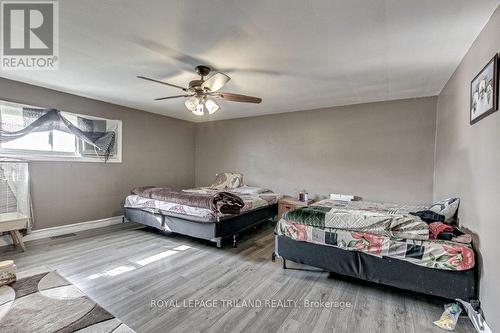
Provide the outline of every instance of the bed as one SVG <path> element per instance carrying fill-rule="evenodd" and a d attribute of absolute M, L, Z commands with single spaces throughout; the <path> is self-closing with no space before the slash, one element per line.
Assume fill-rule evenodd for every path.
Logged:
<path fill-rule="evenodd" d="M 225 174 L 222 178 L 218 174 L 215 183 L 209 186 L 179 191 L 163 188 L 150 187 L 134 188 L 130 195 L 126 197 L 124 207 L 124 219 L 155 228 L 164 231 L 181 234 L 214 242 L 219 249 L 227 239 L 236 247 L 238 234 L 274 218 L 277 214 L 277 203 L 279 195 L 266 189 L 243 185 L 242 180 L 235 183 L 233 174 Z M 213 198 L 218 198 L 217 203 Z"/>
<path fill-rule="evenodd" d="M 461 233 L 454 225 L 454 234 L 448 231 L 453 227 L 444 223 L 444 216 L 439 223 L 432 220 L 436 216 L 441 217 L 424 206 L 385 204 L 365 202 L 354 202 L 348 203 L 329 200 L 323 200 L 314 205 L 286 213 L 277 224 L 275 234 L 275 252 L 272 257 L 282 257 L 284 269 L 288 260 L 320 268 L 330 272 L 421 293 L 452 299 L 460 299 L 474 304 L 478 298 L 478 271 L 475 262 L 476 254 L 469 235 Z M 442 236 L 450 239 L 438 239 Z M 435 229 L 436 225 L 443 229 Z"/>

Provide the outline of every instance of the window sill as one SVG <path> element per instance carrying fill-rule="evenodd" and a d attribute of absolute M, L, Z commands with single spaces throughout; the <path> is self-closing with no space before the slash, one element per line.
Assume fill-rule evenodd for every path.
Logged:
<path fill-rule="evenodd" d="M 22 160 L 27 161 L 34 161 L 57 162 L 74 162 L 97 163 L 122 163 L 121 157 L 113 157 L 106 161 L 101 158 L 89 157 L 85 157 L 66 155 L 61 155 L 59 156 L 55 155 L 33 154 L 24 154 L 8 153 L 0 151 L 0 158 L 9 158 Z"/>

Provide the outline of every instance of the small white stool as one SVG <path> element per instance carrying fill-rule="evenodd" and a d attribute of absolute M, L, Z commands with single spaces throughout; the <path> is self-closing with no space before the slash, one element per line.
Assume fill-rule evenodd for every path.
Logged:
<path fill-rule="evenodd" d="M 24 252 L 26 249 L 24 244 L 22 235 L 20 234 L 19 230 L 26 228 L 26 225 L 28 221 L 28 217 L 24 215 L 17 212 L 13 212 L 9 213 L 4 213 L 0 214 L 0 232 L 9 232 L 13 242 L 14 247 L 15 246 L 19 245 Z"/>

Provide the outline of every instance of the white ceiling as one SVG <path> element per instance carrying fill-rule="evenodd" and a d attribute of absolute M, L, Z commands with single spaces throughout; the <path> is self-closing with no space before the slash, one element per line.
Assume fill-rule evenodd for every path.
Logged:
<path fill-rule="evenodd" d="M 169 1 L 161 0 L 61 0 L 60 5 L 60 69 L 56 71 L 0 72 L 3 77 L 191 121 L 202 121 L 242 117 L 384 100 L 437 95 L 441 90 L 472 43 L 500 2 L 496 0 L 304 0 L 212 0 L 208 1 L 190 0 Z M 233 79 L 224 87 L 224 91 L 263 97 L 262 104 L 247 104 L 221 101 L 222 110 L 212 116 L 196 117 L 186 110 L 181 99 L 154 102 L 154 98 L 179 94 L 177 89 L 136 79 L 136 75 L 150 76 L 183 86 L 196 77 L 192 68 L 198 64 L 207 64 L 230 75 Z"/>

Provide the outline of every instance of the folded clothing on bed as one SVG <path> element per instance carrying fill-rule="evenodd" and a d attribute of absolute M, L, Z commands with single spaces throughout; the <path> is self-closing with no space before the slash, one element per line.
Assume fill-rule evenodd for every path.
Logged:
<path fill-rule="evenodd" d="M 244 205 L 243 200 L 237 195 L 227 192 L 202 193 L 186 192 L 169 188 L 163 188 L 151 186 L 147 186 L 143 187 L 136 187 L 132 189 L 132 193 L 141 197 L 168 202 L 176 204 L 200 208 L 207 209 L 224 214 L 239 214 Z"/>

